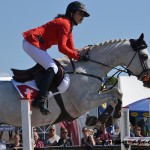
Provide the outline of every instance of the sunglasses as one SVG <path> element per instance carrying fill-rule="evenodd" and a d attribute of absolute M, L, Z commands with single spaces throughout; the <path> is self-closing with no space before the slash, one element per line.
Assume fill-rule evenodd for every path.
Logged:
<path fill-rule="evenodd" d="M 84 131 L 87 132 L 87 130 L 83 130 L 84 133 Z"/>
<path fill-rule="evenodd" d="M 62 132 L 63 134 L 67 134 L 67 132 Z"/>

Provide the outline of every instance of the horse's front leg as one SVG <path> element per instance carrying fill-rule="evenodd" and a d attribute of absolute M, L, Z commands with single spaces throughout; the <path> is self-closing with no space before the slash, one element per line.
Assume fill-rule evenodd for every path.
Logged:
<path fill-rule="evenodd" d="M 116 105 L 112 114 L 113 114 L 111 118 L 113 119 L 110 120 L 115 120 L 121 117 L 121 113 L 122 103 L 122 95 L 123 95 L 120 89 L 118 88 L 114 88 L 114 95 L 117 95 L 115 96 L 117 99 L 117 105 Z M 108 109 L 109 109 L 109 108 L 108 107 Z M 112 117 L 113 117 L 114 118 L 112 118 Z M 109 117 L 109 119 L 110 119 L 110 118 Z"/>
<path fill-rule="evenodd" d="M 121 107 L 120 103 L 123 104 L 119 101 L 119 104 L 118 101 L 119 99 L 120 101 L 122 96 L 122 92 L 117 88 L 112 88 L 114 89 L 107 91 L 103 92 L 102 91 L 99 95 L 95 94 L 95 96 L 93 92 L 92 97 L 96 99 L 98 95 L 99 98 L 102 102 L 101 104 L 107 102 L 109 105 L 108 106 L 98 118 L 99 122 L 106 123 L 106 126 L 110 126 L 112 123 L 112 119 L 113 121 L 112 117 L 110 117 L 112 113 L 113 115 L 113 117 L 116 118 L 120 115 L 117 114 L 120 114 Z M 95 123 L 96 118 L 95 117 L 91 119 L 90 117 L 89 120 L 94 120 Z M 89 121 L 92 122 L 93 122 L 93 121 Z"/>
<path fill-rule="evenodd" d="M 103 123 L 106 123 L 106 126 L 109 126 L 113 124 L 113 121 L 111 120 L 113 120 L 111 116 L 112 113 L 114 118 L 114 116 L 117 116 L 118 117 L 120 113 L 120 110 L 119 113 L 117 108 L 116 110 L 116 106 L 118 109 L 120 105 L 120 101 L 117 100 L 121 99 L 122 95 L 122 93 L 118 88 L 114 88 L 111 90 L 106 92 L 106 94 L 104 91 L 105 94 L 113 96 L 112 97 L 112 98 L 109 102 L 107 99 L 108 104 L 109 104 L 107 108 L 98 116 L 99 121 Z M 120 109 L 121 111 L 121 108 Z"/>

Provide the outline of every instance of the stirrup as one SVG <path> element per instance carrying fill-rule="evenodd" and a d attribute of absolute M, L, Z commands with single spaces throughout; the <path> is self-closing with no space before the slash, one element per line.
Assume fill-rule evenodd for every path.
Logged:
<path fill-rule="evenodd" d="M 46 116 L 51 113 L 45 105 L 45 103 L 44 103 L 39 106 L 40 108 L 40 112 L 44 115 Z"/>
<path fill-rule="evenodd" d="M 47 103 L 45 105 L 47 105 L 48 108 L 48 101 L 47 100 L 43 100 L 42 98 L 37 98 L 37 99 L 32 100 L 32 106 L 33 108 L 40 109 L 40 106 L 43 105 L 44 103 Z M 47 108 L 47 109 L 49 109 Z"/>

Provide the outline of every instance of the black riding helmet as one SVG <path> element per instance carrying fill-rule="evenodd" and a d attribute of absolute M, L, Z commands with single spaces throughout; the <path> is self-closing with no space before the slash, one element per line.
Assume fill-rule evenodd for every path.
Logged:
<path fill-rule="evenodd" d="M 70 13 L 71 12 L 80 11 L 84 12 L 84 17 L 89 17 L 90 15 L 87 11 L 87 10 L 84 4 L 78 1 L 73 1 L 75 2 L 71 2 L 67 7 L 66 12 L 67 17 Z"/>

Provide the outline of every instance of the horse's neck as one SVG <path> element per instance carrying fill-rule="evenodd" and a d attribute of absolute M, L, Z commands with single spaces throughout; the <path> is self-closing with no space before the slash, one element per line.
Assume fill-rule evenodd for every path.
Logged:
<path fill-rule="evenodd" d="M 95 61 L 100 62 L 107 65 L 112 67 L 106 67 L 102 65 L 101 67 L 104 69 L 105 73 L 109 72 L 112 68 L 117 66 L 124 65 L 126 66 L 128 63 L 130 59 L 133 52 L 131 49 L 131 48 L 130 44 L 128 40 L 113 40 L 115 41 L 104 42 L 106 43 L 101 43 L 98 45 L 93 45 L 90 51 L 90 59 Z"/>
<path fill-rule="evenodd" d="M 89 54 L 90 60 L 93 60 L 100 63 L 95 63 L 90 61 L 84 62 L 77 61 L 75 62 L 74 63 L 76 70 L 76 71 L 81 72 L 88 73 L 102 77 L 106 75 L 113 67 L 124 65 L 125 67 L 129 63 L 132 56 L 133 50 L 132 52 L 130 44 L 128 40 L 116 40 L 112 41 L 101 43 L 97 45 L 93 45 L 90 49 Z M 65 68 L 65 70 L 69 71 L 73 70 L 73 66 L 71 65 L 70 60 L 64 57 L 65 58 L 58 59 Z M 107 65 L 107 66 L 99 64 L 102 63 Z M 106 67 L 109 66 L 111 67 Z"/>

